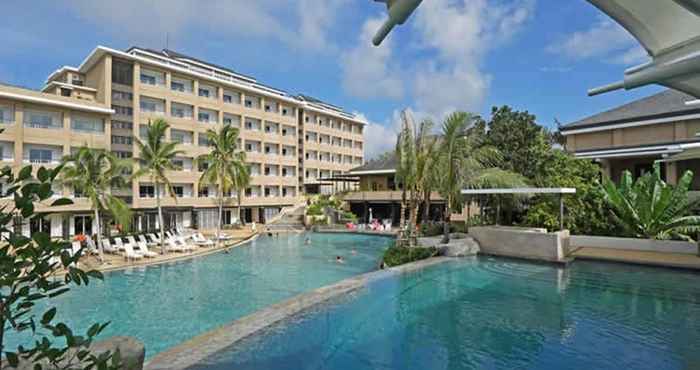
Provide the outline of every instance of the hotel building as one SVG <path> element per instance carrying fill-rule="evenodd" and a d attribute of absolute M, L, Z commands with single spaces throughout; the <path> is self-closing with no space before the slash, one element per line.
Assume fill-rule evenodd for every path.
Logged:
<path fill-rule="evenodd" d="M 162 197 L 167 227 L 179 225 L 204 229 L 213 228 L 217 219 L 215 186 L 199 183 L 202 168 L 194 160 L 209 150 L 205 132 L 228 123 L 240 129 L 240 148 L 245 151 L 252 175 L 251 185 L 242 196 L 242 216 L 248 221 L 264 222 L 284 207 L 302 203 L 304 194 L 331 191 L 324 178 L 331 178 L 363 163 L 363 133 L 366 122 L 340 108 L 305 95 L 293 95 L 259 83 L 255 78 L 169 50 L 159 51 L 135 47 L 124 52 L 99 46 L 77 67 L 62 67 L 49 76 L 43 89 L 37 91 L 0 84 L 0 147 L 3 163 L 16 168 L 29 164 L 36 167 L 57 165 L 63 156 L 83 145 L 109 150 L 121 158 L 138 158 L 138 150 L 134 138 L 143 137 L 149 120 L 163 118 L 171 125 L 165 139 L 178 143 L 177 148 L 185 153 L 175 161 L 180 170 L 167 173 L 177 197 Z M 60 195 L 74 198 L 74 205 L 61 207 L 58 212 L 23 226 L 27 231 L 50 230 L 52 236 L 68 236 L 92 232 L 92 218 L 88 201 L 75 196 L 74 191 L 56 182 L 53 189 Z M 134 211 L 134 227 L 139 230 L 151 230 L 156 227 L 155 188 L 147 178 L 139 178 L 127 189 L 115 189 L 114 193 L 129 203 Z M 236 193 L 226 194 L 225 223 L 235 222 Z"/>

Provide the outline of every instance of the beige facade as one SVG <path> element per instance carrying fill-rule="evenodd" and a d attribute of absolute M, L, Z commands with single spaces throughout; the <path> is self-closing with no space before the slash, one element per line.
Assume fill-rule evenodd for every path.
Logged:
<path fill-rule="evenodd" d="M 9 159 L 16 167 L 23 163 L 26 149 L 36 145 L 54 149 L 57 158 L 82 145 L 110 150 L 122 158 L 137 158 L 139 154 L 135 141 L 144 131 L 150 120 L 164 118 L 171 125 L 165 138 L 179 143 L 178 148 L 185 153 L 175 163 L 182 169 L 168 174 L 177 195 L 176 200 L 166 196 L 162 202 L 172 216 L 172 222 L 186 226 L 210 225 L 215 210 L 216 190 L 213 184 L 200 183 L 201 170 L 194 159 L 208 152 L 206 131 L 230 124 L 240 129 L 240 146 L 246 153 L 252 176 L 251 185 L 242 196 L 245 217 L 250 221 L 263 221 L 283 207 L 301 203 L 307 190 L 313 190 L 319 179 L 339 174 L 363 163 L 363 133 L 365 122 L 333 106 L 305 96 L 294 96 L 259 83 L 253 78 L 173 52 L 133 48 L 124 52 L 98 46 L 79 67 L 63 67 L 50 75 L 42 92 L 2 86 L 2 91 L 14 91 L 15 95 L 38 96 L 42 99 L 100 108 L 101 114 L 52 104 L 40 105 L 36 109 L 50 111 L 59 123 L 50 128 L 5 124 L 6 130 L 1 135 L 4 156 L 6 148 L 13 154 Z M 133 182 L 131 188 L 116 191 L 145 218 L 136 222 L 151 227 L 156 190 L 145 177 Z M 71 131 L 71 122 L 77 115 L 103 120 L 101 132 Z M 36 104 L 0 95 L 0 106 L 11 106 L 15 122 L 23 122 L 23 113 Z M 226 196 L 230 208 L 236 205 L 236 193 Z"/>

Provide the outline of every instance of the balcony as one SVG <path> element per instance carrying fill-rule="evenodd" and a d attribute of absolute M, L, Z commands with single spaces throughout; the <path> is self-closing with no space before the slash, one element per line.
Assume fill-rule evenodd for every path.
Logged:
<path fill-rule="evenodd" d="M 402 191 L 361 191 L 351 192 L 343 196 L 343 200 L 351 202 L 401 202 L 402 198 Z M 431 195 L 431 201 L 436 202 L 443 202 L 443 200 L 437 192 L 433 192 Z"/>

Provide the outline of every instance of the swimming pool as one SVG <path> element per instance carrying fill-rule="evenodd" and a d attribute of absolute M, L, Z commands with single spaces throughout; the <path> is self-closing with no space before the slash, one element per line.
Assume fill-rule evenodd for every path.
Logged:
<path fill-rule="evenodd" d="M 199 370 L 238 369 L 573 369 L 687 369 L 700 367 L 700 275 L 669 270 L 611 264 L 576 262 L 568 268 L 502 259 L 481 258 L 447 262 L 405 275 L 385 274 L 370 283 L 367 288 L 332 304 L 325 305 L 269 329 L 213 356 L 194 368 Z"/>
<path fill-rule="evenodd" d="M 312 234 L 281 235 L 275 238 L 263 236 L 245 246 L 231 249 L 230 253 L 217 253 L 184 261 L 107 273 L 103 282 L 94 281 L 87 287 L 76 288 L 52 301 L 58 308 L 58 318 L 70 324 L 80 332 L 84 332 L 90 323 L 112 321 L 101 337 L 124 335 L 133 336 L 144 342 L 149 357 L 200 334 L 272 304 L 306 291 L 336 282 L 340 280 L 376 269 L 383 252 L 392 242 L 392 238 L 354 234 Z M 9 349 L 27 342 L 28 338 L 9 337 Z M 333 262 L 336 255 L 344 256 L 346 263 L 340 264 Z M 312 240 L 310 246 L 304 243 L 307 236 Z"/>

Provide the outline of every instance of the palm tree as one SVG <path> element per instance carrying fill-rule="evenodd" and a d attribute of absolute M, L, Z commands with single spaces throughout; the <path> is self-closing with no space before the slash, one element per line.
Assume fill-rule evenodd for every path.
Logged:
<path fill-rule="evenodd" d="M 100 213 L 107 210 L 121 226 L 128 227 L 131 215 L 128 205 L 121 199 L 111 194 L 110 189 L 124 187 L 130 182 L 124 174 L 132 169 L 131 161 L 124 161 L 117 158 L 110 152 L 100 149 L 93 149 L 85 147 L 81 147 L 74 153 L 63 158 L 64 167 L 61 171 L 61 176 L 63 183 L 73 188 L 75 192 L 86 198 L 90 201 L 95 220 L 98 249 L 100 254 L 100 261 L 103 261 L 103 246 L 101 240 L 101 230 Z"/>
<path fill-rule="evenodd" d="M 212 129 L 208 130 L 206 134 L 211 146 L 211 151 L 197 158 L 198 163 L 207 163 L 208 166 L 200 178 L 200 184 L 216 184 L 218 188 L 219 221 L 217 227 L 217 242 L 221 241 L 221 232 L 223 217 L 224 194 L 234 188 L 238 191 L 239 199 L 239 214 L 240 212 L 240 192 L 248 185 L 250 176 L 249 171 L 245 162 L 245 152 L 238 150 L 239 130 L 231 125 L 227 124 L 220 128 L 218 132 Z"/>
<path fill-rule="evenodd" d="M 619 186 L 615 185 L 610 179 L 605 179 L 602 185 L 602 190 L 605 198 L 612 208 L 614 219 L 632 236 L 641 238 L 658 239 L 668 239 L 675 237 L 691 241 L 691 235 L 700 231 L 700 216 L 692 215 L 692 211 L 700 204 L 700 200 L 690 201 L 687 196 L 694 174 L 690 171 L 686 171 L 675 186 L 668 184 L 661 179 L 660 168 L 657 163 L 652 171 L 633 181 L 631 173 L 627 170 L 623 174 Z"/>
<path fill-rule="evenodd" d="M 407 111 L 402 111 L 401 116 L 401 128 L 397 138 L 395 153 L 397 159 L 396 178 L 402 185 L 402 195 L 399 231 L 404 235 L 400 239 L 411 241 L 409 227 L 412 222 L 406 223 L 406 210 L 408 207 L 411 217 L 413 213 L 407 201 L 414 198 L 413 195 L 416 190 L 417 171 L 416 154 L 415 126 L 413 121 Z"/>
<path fill-rule="evenodd" d="M 500 153 L 496 148 L 484 144 L 484 138 L 478 130 L 469 130 L 474 118 L 471 114 L 464 112 L 455 112 L 447 117 L 443 123 L 436 165 L 439 192 L 446 202 L 445 212 L 443 224 L 443 243 L 449 243 L 449 229 L 452 211 L 461 209 L 463 205 L 462 188 L 467 187 L 477 188 L 497 185 L 507 187 L 524 185 L 525 181 L 523 177 L 512 172 L 503 170 L 498 167 L 502 158 Z"/>
<path fill-rule="evenodd" d="M 241 206 L 242 194 L 245 190 L 250 184 L 251 179 L 250 168 L 249 166 L 237 166 L 236 176 L 233 181 L 236 192 L 237 198 L 237 209 L 238 219 L 244 226 L 245 223 L 241 216 Z M 243 155 L 243 163 L 245 160 L 245 155 L 242 151 Z"/>
<path fill-rule="evenodd" d="M 149 121 L 146 133 L 146 142 L 142 142 L 140 139 L 136 138 L 136 142 L 139 150 L 139 156 L 138 161 L 140 165 L 135 177 L 145 176 L 149 177 L 155 188 L 156 204 L 158 211 L 160 230 L 161 255 L 165 253 L 165 239 L 164 221 L 161 203 L 161 186 L 164 186 L 170 196 L 176 200 L 176 197 L 166 171 L 178 170 L 179 168 L 172 162 L 177 156 L 185 152 L 176 149 L 177 142 L 167 142 L 165 139 L 166 131 L 170 126 L 164 119 L 157 119 L 154 121 Z"/>

